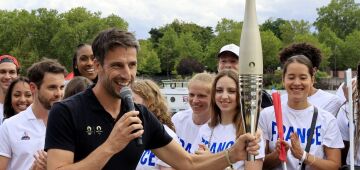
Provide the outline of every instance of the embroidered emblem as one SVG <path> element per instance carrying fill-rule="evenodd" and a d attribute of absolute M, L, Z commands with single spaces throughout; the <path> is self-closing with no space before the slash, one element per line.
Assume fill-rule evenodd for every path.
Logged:
<path fill-rule="evenodd" d="M 21 140 L 30 140 L 30 138 L 27 133 L 28 132 L 24 132 L 23 137 L 22 135 Z"/>
<path fill-rule="evenodd" d="M 101 136 L 102 130 L 101 126 L 97 126 L 96 128 L 96 132 L 99 136 L 100 134 Z"/>
<path fill-rule="evenodd" d="M 91 126 L 87 126 L 86 131 L 87 134 L 90 135 L 93 133 L 92 130 Z"/>

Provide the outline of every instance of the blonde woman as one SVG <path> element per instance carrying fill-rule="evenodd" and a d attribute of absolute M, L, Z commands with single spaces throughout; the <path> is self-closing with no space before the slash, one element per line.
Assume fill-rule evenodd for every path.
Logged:
<path fill-rule="evenodd" d="M 163 95 L 162 95 L 158 86 L 156 83 L 150 80 L 146 79 L 147 80 L 138 80 L 134 82 L 131 86 L 133 92 L 133 96 L 135 103 L 141 104 L 147 107 L 149 111 L 153 113 L 159 121 L 163 124 L 166 131 L 173 139 L 177 140 L 177 137 L 174 131 L 175 129 L 173 124 L 169 115 L 168 109 L 167 102 Z M 148 170 L 153 169 L 168 170 L 173 169 L 168 165 L 162 161 L 155 157 L 154 153 L 149 150 L 145 150 L 142 155 L 136 169 L 139 170 Z"/>

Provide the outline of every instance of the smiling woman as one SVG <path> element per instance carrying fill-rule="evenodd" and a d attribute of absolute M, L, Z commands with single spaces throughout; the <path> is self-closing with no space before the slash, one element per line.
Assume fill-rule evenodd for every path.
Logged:
<path fill-rule="evenodd" d="M 283 83 L 288 94 L 288 98 L 287 102 L 283 102 L 281 107 L 282 109 L 283 127 L 285 135 L 283 141 L 278 139 L 277 125 L 275 120 L 274 107 L 268 107 L 261 111 L 259 122 L 259 127 L 263 130 L 266 143 L 266 154 L 264 162 L 264 167 L 271 169 L 281 169 L 279 157 L 280 147 L 280 143 L 285 146 L 286 150 L 290 150 L 287 154 L 287 169 L 294 169 L 306 168 L 317 169 L 338 169 L 340 165 L 340 148 L 344 147 L 341 136 L 335 117 L 330 113 L 317 106 L 313 105 L 309 102 L 308 97 L 314 82 L 314 75 L 313 66 L 310 60 L 305 55 L 296 55 L 287 59 L 284 65 L 283 76 Z"/>
<path fill-rule="evenodd" d="M 74 76 L 82 76 L 92 80 L 95 84 L 97 80 L 97 71 L 94 66 L 94 56 L 92 50 L 91 45 L 87 44 L 79 44 L 76 49 L 75 53 L 73 57 L 73 68 Z"/>
<path fill-rule="evenodd" d="M 4 104 L 4 119 L 7 119 L 24 110 L 33 102 L 33 98 L 32 94 L 30 90 L 29 81 L 26 77 L 18 77 L 20 78 L 14 80 L 10 85 L 5 97 Z"/>

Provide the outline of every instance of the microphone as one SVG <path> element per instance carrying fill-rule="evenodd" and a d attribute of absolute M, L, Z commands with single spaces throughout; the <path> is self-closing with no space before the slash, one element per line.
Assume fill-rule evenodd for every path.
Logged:
<path fill-rule="evenodd" d="M 120 97 L 122 101 L 122 104 L 125 104 L 127 106 L 128 110 L 129 111 L 133 111 L 135 110 L 135 106 L 134 105 L 132 93 L 130 88 L 128 87 L 122 87 L 120 91 Z M 134 140 L 136 140 L 136 144 L 137 146 L 141 146 L 143 145 L 142 136 L 139 137 Z"/>

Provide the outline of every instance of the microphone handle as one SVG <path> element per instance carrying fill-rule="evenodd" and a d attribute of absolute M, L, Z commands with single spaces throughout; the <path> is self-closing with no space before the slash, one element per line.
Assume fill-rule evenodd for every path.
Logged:
<path fill-rule="evenodd" d="M 128 107 L 129 111 L 134 111 L 135 109 L 134 103 L 131 96 L 130 97 L 126 97 L 126 102 L 129 108 Z M 139 137 L 135 139 L 136 145 L 137 146 L 139 147 L 143 145 L 143 143 L 142 136 L 139 136 Z M 135 130 L 133 133 L 137 132 L 139 130 Z"/>

